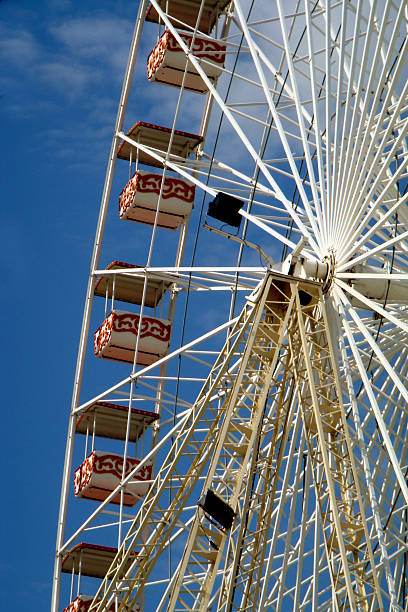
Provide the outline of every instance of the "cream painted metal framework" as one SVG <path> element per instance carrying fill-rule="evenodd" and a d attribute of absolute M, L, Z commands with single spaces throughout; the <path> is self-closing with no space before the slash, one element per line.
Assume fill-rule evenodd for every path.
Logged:
<path fill-rule="evenodd" d="M 51 610 L 57 612 L 63 587 L 64 557 L 75 544 L 91 535 L 98 543 L 119 548 L 110 568 L 94 590 L 91 610 L 218 610 L 285 610 L 342 611 L 408 610 L 408 383 L 408 146 L 408 2 L 387 0 L 274 0 L 189 1 L 152 0 L 149 20 L 160 21 L 159 27 L 145 22 L 147 1 L 141 0 L 114 133 L 93 254 L 78 357 L 64 469 Z M 147 154 L 169 177 L 175 173 L 196 185 L 195 209 L 176 234 L 172 266 L 167 248 L 161 253 L 157 213 L 143 267 L 100 269 L 99 261 L 119 141 L 131 144 L 131 164 Z M 183 320 L 179 302 L 185 300 L 183 334 L 173 337 L 169 354 L 150 366 L 137 367 L 138 335 L 134 363 L 126 377 L 84 398 L 80 388 L 87 366 L 86 352 L 96 279 L 100 276 L 137 285 L 141 296 L 140 315 L 149 314 L 146 304 L 149 282 L 170 288 L 162 302 L 169 321 Z M 106 399 L 127 407 L 127 421 L 115 424 L 125 457 L 132 453 L 132 408 L 144 408 L 161 416 L 146 426 L 143 459 L 104 500 L 93 506 L 74 529 L 67 518 L 82 502 L 70 500 L 73 456 L 85 437 L 76 427 L 78 417 Z M 188 60 L 180 88 L 170 90 L 175 102 L 167 125 L 204 136 L 204 142 L 186 159 L 171 153 L 172 136 L 166 153 L 130 137 L 123 126 L 133 75 L 140 79 L 146 65 L 135 60 L 142 35 L 154 45 L 164 28 L 169 29 Z M 195 234 L 190 227 L 203 225 L 199 207 L 221 191 L 242 199 L 240 232 L 231 238 L 224 227 Z M 197 35 L 224 41 L 227 59 L 218 82 L 206 75 L 206 59 L 191 51 Z M 236 512 L 231 529 L 222 529 L 196 502 L 210 488 Z M 155 470 L 147 495 L 131 509 L 123 509 L 124 488 L 151 461 Z M 199 75 L 208 92 L 205 96 L 184 91 L 188 71 Z M 213 327 L 189 302 L 209 310 L 215 302 L 226 310 Z M 81 593 L 83 566 L 72 563 L 71 600 Z M 180 36 L 180 28 L 194 35 L 190 49 Z M 200 20 L 215 27 L 200 33 Z M 165 84 L 145 84 L 161 93 Z M 184 264 L 185 252 L 194 252 L 190 263 Z M 198 124 L 182 125 L 184 115 Z M 192 100 L 202 103 L 194 116 Z M 125 117 L 130 126 L 142 117 Z M 197 235 L 206 245 L 200 254 Z M 110 503 L 120 493 L 119 507 Z M 209 252 L 217 266 L 207 264 Z"/>

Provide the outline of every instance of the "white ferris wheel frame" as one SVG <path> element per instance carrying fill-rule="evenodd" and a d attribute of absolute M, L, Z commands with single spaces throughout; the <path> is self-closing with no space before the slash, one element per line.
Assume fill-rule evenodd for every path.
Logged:
<path fill-rule="evenodd" d="M 274 66 L 256 42 L 246 21 L 240 0 L 233 0 L 235 23 L 241 28 L 272 119 L 288 161 L 305 213 L 303 219 L 285 195 L 267 164 L 253 146 L 228 105 L 219 94 L 214 83 L 207 76 L 202 62 L 196 59 L 157 0 L 151 0 L 154 8 L 208 88 L 211 105 L 214 100 L 268 184 L 257 183 L 258 190 L 279 200 L 307 245 L 301 252 L 307 262 L 317 262 L 323 258 L 328 239 L 334 240 L 332 247 L 338 247 L 344 237 L 342 228 L 354 217 L 352 238 L 356 240 L 354 246 L 338 250 L 343 259 L 336 268 L 335 302 L 344 317 L 347 340 L 350 346 L 403 496 L 408 507 L 408 489 L 405 476 L 388 433 L 388 428 L 373 392 L 346 313 L 372 350 L 378 363 L 385 370 L 403 398 L 408 402 L 408 391 L 383 352 L 377 345 L 368 329 L 351 304 L 353 297 L 403 332 L 408 333 L 408 324 L 395 311 L 385 308 L 353 286 L 354 279 L 400 283 L 404 290 L 408 280 L 408 272 L 350 271 L 349 260 L 353 257 L 353 265 L 365 262 L 388 249 L 402 246 L 408 237 L 408 230 L 379 244 L 372 243 L 370 248 L 361 249 L 375 233 L 383 231 L 397 211 L 402 213 L 408 199 L 408 194 L 397 200 L 384 215 L 379 212 L 392 184 L 406 173 L 404 163 L 384 186 L 364 220 L 356 212 L 361 199 L 347 201 L 344 188 L 331 180 L 330 171 L 334 174 L 354 161 L 358 167 L 357 152 L 346 149 L 344 138 L 341 145 L 341 120 L 344 116 L 340 106 L 341 95 L 337 96 L 334 149 L 340 146 L 340 157 L 336 157 L 323 139 L 316 138 L 317 166 L 322 177 L 326 166 L 328 190 L 316 180 L 305 121 L 311 122 L 311 115 L 301 103 L 282 3 L 277 0 L 290 84 L 283 81 L 278 66 Z M 205 159 L 191 162 L 178 159 L 168 152 L 164 155 L 129 138 L 123 131 L 126 108 L 148 0 L 142 0 L 140 4 L 115 126 L 103 193 L 92 259 L 80 339 L 63 478 L 52 605 L 53 612 L 58 609 L 60 576 L 62 554 L 107 506 L 109 502 L 160 449 L 183 424 L 189 406 L 177 417 L 178 422 L 142 461 L 66 541 L 65 529 L 76 417 L 94 402 L 104 399 L 140 379 L 166 381 L 165 368 L 157 377 L 149 373 L 181 354 L 186 354 L 207 339 L 230 328 L 236 319 L 229 320 L 212 331 L 177 349 L 157 363 L 136 372 L 134 363 L 131 375 L 86 402 L 80 403 L 81 384 L 88 338 L 95 282 L 100 275 L 109 275 L 109 271 L 98 269 L 99 261 L 119 142 L 126 141 L 136 149 L 145 152 L 169 169 L 174 171 L 211 196 L 216 196 L 216 191 L 200 179 L 200 167 L 205 167 Z M 144 275 L 144 294 L 149 273 L 164 277 L 177 273 L 180 287 L 194 284 L 197 291 L 230 291 L 240 274 L 239 291 L 254 289 L 264 273 L 263 267 L 189 267 L 180 265 L 185 237 L 184 233 L 179 244 L 178 265 L 171 267 L 151 268 L 150 261 L 157 221 L 157 214 L 147 264 L 140 272 L 126 270 L 126 275 Z M 281 118 L 282 114 L 274 103 L 264 70 L 275 73 L 287 96 L 293 100 L 299 124 L 300 136 L 315 206 L 312 210 Z M 407 152 L 405 134 L 408 128 L 408 118 L 400 119 L 408 84 L 398 100 L 392 100 L 392 86 L 386 96 L 392 106 L 392 116 L 383 138 L 384 142 L 396 128 L 399 134 L 387 155 L 389 160 L 401 146 Z M 311 1 L 305 0 L 303 13 L 306 20 L 312 84 L 312 108 L 317 132 L 322 133 L 318 109 L 316 49 L 311 22 Z M 244 208 L 240 212 L 244 218 L 298 254 L 297 244 Z M 329 1 L 326 5 L 326 101 L 330 99 L 331 64 L 328 60 L 333 37 L 331 26 L 331 7 Z M 335 51 L 339 56 L 339 65 L 351 75 L 358 50 L 358 35 L 352 42 L 350 66 L 345 60 L 346 37 L 343 27 L 341 40 Z M 377 38 L 378 56 L 383 56 L 383 73 L 390 62 L 384 47 L 389 41 L 382 36 L 387 18 L 385 10 Z M 218 162 L 218 167 L 229 171 L 231 184 L 251 183 L 252 178 L 222 162 Z M 388 557 L 383 543 L 382 553 L 392 602 L 396 600 Z M 364 144 L 370 132 L 378 133 L 381 122 L 371 113 L 364 132 Z M 407 7 L 401 2 L 394 25 L 395 36 L 407 14 Z M 408 42 L 406 38 L 404 53 L 400 54 L 392 79 L 396 81 L 401 72 Z M 388 166 L 383 161 L 384 170 L 373 181 L 370 193 L 375 193 Z M 351 128 L 358 125 L 357 109 L 354 104 L 352 117 L 346 118 Z M 326 109 L 325 133 L 332 133 L 330 114 Z M 347 99 L 351 101 L 353 79 L 349 75 Z M 363 55 L 365 64 L 360 67 L 360 76 L 369 64 L 368 54 Z M 208 111 L 202 127 L 205 132 L 211 115 Z M 172 128 L 173 135 L 180 107 L 177 107 Z M 357 177 L 354 173 L 351 187 L 355 194 Z M 262 599 L 266 604 L 268 596 L 265 582 Z M 370 14 L 367 27 L 371 36 L 373 27 Z M 358 81 L 356 95 L 362 94 L 362 84 Z M 319 560 L 316 554 L 314 571 L 318 572 Z M 374 82 L 375 71 L 373 66 L 369 83 Z M 357 2 L 357 15 L 361 15 L 361 2 Z M 365 106 L 361 101 L 360 113 L 364 114 Z M 380 520 L 377 512 L 375 520 L 379 529 Z M 329 225 L 335 233 L 329 238 Z M 367 173 L 366 184 L 373 177 Z M 124 518 L 121 507 L 119 522 Z M 372 487 L 369 494 L 375 499 Z M 338 79 L 339 93 L 342 79 Z"/>

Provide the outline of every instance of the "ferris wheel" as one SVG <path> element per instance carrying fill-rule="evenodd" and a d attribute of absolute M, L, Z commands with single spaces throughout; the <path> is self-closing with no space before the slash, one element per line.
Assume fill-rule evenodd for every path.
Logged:
<path fill-rule="evenodd" d="M 86 299 L 66 449 L 53 586 L 52 611 L 152 610 L 277 610 L 350 611 L 408 610 L 408 1 L 380 0 L 140 0 L 108 165 Z M 119 184 L 119 217 L 110 226 L 122 245 L 130 235 L 139 261 L 126 263 L 120 251 L 104 269 L 99 261 L 110 254 L 104 236 L 107 212 L 118 203 L 112 186 Z M 164 125 L 134 114 L 141 91 L 155 92 L 169 118 Z M 83 383 L 90 368 L 96 383 Z M 151 42 L 151 53 L 141 52 Z"/>

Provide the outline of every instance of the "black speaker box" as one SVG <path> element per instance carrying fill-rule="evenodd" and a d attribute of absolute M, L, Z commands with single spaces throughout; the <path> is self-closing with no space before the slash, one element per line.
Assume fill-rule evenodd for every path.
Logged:
<path fill-rule="evenodd" d="M 240 200 L 225 193 L 219 192 L 213 201 L 209 203 L 208 210 L 208 215 L 222 222 L 230 225 L 239 228 L 242 216 L 238 212 L 245 204 Z"/>
<path fill-rule="evenodd" d="M 202 508 L 206 514 L 210 516 L 216 522 L 228 531 L 231 527 L 235 516 L 235 513 L 229 505 L 210 489 L 208 489 L 206 493 L 202 495 L 198 502 L 198 506 Z"/>

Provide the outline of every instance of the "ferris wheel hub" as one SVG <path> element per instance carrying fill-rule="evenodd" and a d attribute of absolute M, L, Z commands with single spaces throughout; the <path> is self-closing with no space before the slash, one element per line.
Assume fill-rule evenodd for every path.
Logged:
<path fill-rule="evenodd" d="M 333 283 L 335 268 L 335 260 L 334 253 L 331 253 L 323 259 L 323 263 L 327 266 L 327 270 L 326 277 L 322 280 L 324 281 L 323 288 L 323 293 L 327 294 L 330 290 Z"/>
<path fill-rule="evenodd" d="M 310 280 L 321 281 L 323 284 L 323 292 L 328 292 L 332 284 L 334 275 L 334 266 L 335 262 L 334 255 L 332 254 L 325 257 L 322 261 L 312 260 L 302 257 L 292 262 L 292 263 L 289 269 L 289 273 L 302 278 L 306 278 Z"/>

